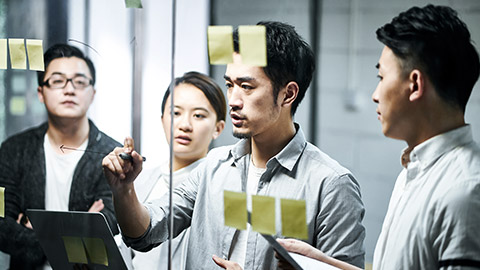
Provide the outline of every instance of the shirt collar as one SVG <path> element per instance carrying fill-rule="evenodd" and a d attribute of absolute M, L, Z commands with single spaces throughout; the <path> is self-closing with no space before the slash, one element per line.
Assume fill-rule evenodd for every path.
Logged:
<path fill-rule="evenodd" d="M 268 168 L 269 164 L 275 160 L 282 166 L 290 171 L 292 170 L 303 151 L 307 143 L 305 137 L 301 128 L 299 124 L 294 123 L 296 131 L 296 133 L 287 145 L 276 155 L 270 159 L 267 163 Z M 236 143 L 229 153 L 229 157 L 233 157 L 234 162 L 251 152 L 251 148 L 250 139 L 243 139 Z"/>
<path fill-rule="evenodd" d="M 411 161 L 418 161 L 424 168 L 430 165 L 445 153 L 456 147 L 467 144 L 473 141 L 471 126 L 467 124 L 463 126 L 447 132 L 437 135 L 418 145 L 413 148 L 407 147 L 403 152 L 401 159 L 402 165 L 406 168 Z"/>

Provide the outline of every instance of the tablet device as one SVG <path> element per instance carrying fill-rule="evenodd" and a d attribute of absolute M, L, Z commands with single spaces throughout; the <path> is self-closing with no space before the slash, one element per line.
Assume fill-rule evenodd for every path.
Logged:
<path fill-rule="evenodd" d="M 279 244 L 273 236 L 269 235 L 261 234 L 268 242 L 273 248 L 276 251 L 278 255 L 285 259 L 295 270 L 303 270 L 303 268 L 298 264 L 296 260 L 291 257 L 288 251 Z"/>
<path fill-rule="evenodd" d="M 127 270 L 127 267 L 115 242 L 109 226 L 103 214 L 99 213 L 68 211 L 53 211 L 33 209 L 27 209 L 26 213 L 29 219 L 50 264 L 53 269 L 72 269 L 76 265 L 75 261 L 84 261 L 89 269 L 112 269 Z"/>

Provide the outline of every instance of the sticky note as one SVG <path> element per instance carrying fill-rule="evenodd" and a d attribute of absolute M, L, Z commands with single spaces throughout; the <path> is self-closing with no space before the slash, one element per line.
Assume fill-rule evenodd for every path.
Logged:
<path fill-rule="evenodd" d="M 5 188 L 4 187 L 0 187 L 0 217 L 5 217 L 5 207 L 4 192 Z"/>
<path fill-rule="evenodd" d="M 245 64 L 255 66 L 259 66 L 263 67 L 267 65 L 266 35 L 266 30 L 265 26 L 261 25 L 257 25 L 253 26 L 238 26 L 239 40 L 239 49 L 242 59 L 242 63 Z"/>
<path fill-rule="evenodd" d="M 80 237 L 76 237 L 64 236 L 62 238 L 64 243 L 68 258 L 69 263 L 77 263 L 88 264 L 87 258 L 82 240 Z"/>
<path fill-rule="evenodd" d="M 9 47 L 10 55 L 11 65 L 13 69 L 26 69 L 26 54 L 25 50 L 24 39 L 8 39 L 9 43 Z"/>
<path fill-rule="evenodd" d="M 83 240 L 84 245 L 85 243 L 85 248 L 89 259 L 91 263 L 98 264 L 108 266 L 108 258 L 105 245 L 103 239 L 99 238 L 90 238 L 84 237 Z"/>
<path fill-rule="evenodd" d="M 21 116 L 26 114 L 26 101 L 25 97 L 21 96 L 15 96 L 11 98 L 10 97 L 9 107 L 10 113 L 13 115 Z"/>
<path fill-rule="evenodd" d="M 246 197 L 246 193 L 242 193 L 229 191 L 225 190 L 224 193 L 224 211 L 225 225 L 236 228 L 244 231 L 247 227 L 247 214 Z"/>
<path fill-rule="evenodd" d="M 208 48 L 210 64 L 215 65 L 227 64 L 233 62 L 233 26 L 208 26 L 207 32 L 208 40 Z"/>
<path fill-rule="evenodd" d="M 252 230 L 259 232 L 259 233 L 272 235 L 276 234 L 275 221 L 275 198 L 266 196 L 252 195 L 252 207 L 251 218 Z"/>
<path fill-rule="evenodd" d="M 126 7 L 129 8 L 143 8 L 141 1 L 142 0 L 125 0 Z"/>
<path fill-rule="evenodd" d="M 41 40 L 27 39 L 26 42 L 29 64 L 29 69 L 31 70 L 44 71 L 44 67 L 43 48 L 43 41 Z"/>
<path fill-rule="evenodd" d="M 7 69 L 7 39 L 0 39 L 0 69 Z"/>
<path fill-rule="evenodd" d="M 282 230 L 282 234 L 287 237 L 291 237 L 301 239 L 308 239 L 308 231 L 306 221 L 306 204 L 304 200 L 281 199 L 281 212 Z"/>

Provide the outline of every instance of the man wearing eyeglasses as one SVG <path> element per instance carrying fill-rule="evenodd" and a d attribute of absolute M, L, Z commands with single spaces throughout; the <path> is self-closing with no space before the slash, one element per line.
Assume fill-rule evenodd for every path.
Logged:
<path fill-rule="evenodd" d="M 118 233 L 112 202 L 112 194 L 107 183 L 103 177 L 101 162 L 103 156 L 93 152 L 107 153 L 120 144 L 99 130 L 86 115 L 95 95 L 95 69 L 93 63 L 77 48 L 64 44 L 58 44 L 49 48 L 44 55 L 45 72 L 38 72 L 38 97 L 47 110 L 48 121 L 38 126 L 13 136 L 2 143 L 0 150 L 0 187 L 5 187 L 5 218 L 0 218 L 0 250 L 10 255 L 10 269 L 48 269 L 46 258 L 30 224 L 24 215 L 26 209 L 45 209 L 49 210 L 103 212 L 114 234 Z M 81 149 L 91 150 L 91 152 L 61 150 L 60 145 Z"/>

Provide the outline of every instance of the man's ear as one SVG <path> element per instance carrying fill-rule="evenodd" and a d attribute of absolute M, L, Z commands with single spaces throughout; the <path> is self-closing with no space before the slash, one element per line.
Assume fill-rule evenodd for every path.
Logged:
<path fill-rule="evenodd" d="M 299 89 L 299 87 L 297 83 L 293 81 L 291 81 L 286 85 L 285 90 L 283 97 L 283 99 L 281 102 L 282 106 L 291 106 L 296 99 L 298 95 Z"/>
<path fill-rule="evenodd" d="M 223 130 L 225 126 L 225 121 L 223 120 L 219 120 L 221 121 L 217 121 L 215 128 L 215 130 L 213 134 L 213 139 L 219 138 L 218 137 L 221 133 Z"/>
<path fill-rule="evenodd" d="M 93 90 L 93 94 L 91 99 L 90 106 L 93 102 L 96 94 L 96 89 L 95 88 L 91 89 Z"/>
<path fill-rule="evenodd" d="M 43 103 L 44 103 L 43 90 L 42 86 L 38 86 L 37 89 L 37 95 L 39 99 L 40 102 Z"/>
<path fill-rule="evenodd" d="M 425 77 L 423 73 L 419 70 L 415 69 L 410 72 L 409 77 L 409 88 L 410 92 L 409 99 L 411 101 L 415 101 L 420 99 L 425 93 Z"/>

